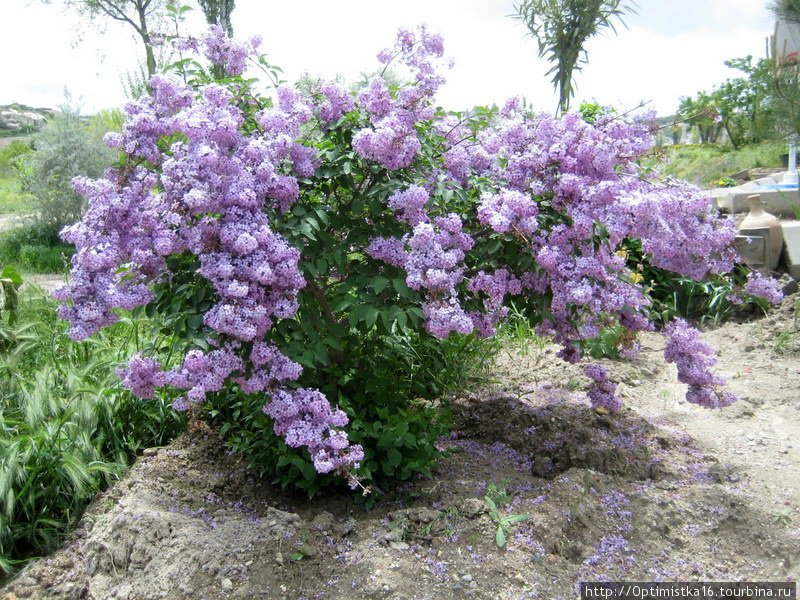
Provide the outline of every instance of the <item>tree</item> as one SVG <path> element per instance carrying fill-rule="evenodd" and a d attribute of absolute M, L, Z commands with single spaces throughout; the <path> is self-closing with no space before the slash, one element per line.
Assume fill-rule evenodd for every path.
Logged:
<path fill-rule="evenodd" d="M 198 0 L 201 8 L 209 24 L 219 24 L 229 37 L 233 35 L 233 30 L 231 20 L 231 14 L 235 6 L 235 0 Z"/>
<path fill-rule="evenodd" d="M 554 64 L 547 74 L 553 74 L 553 83 L 559 94 L 559 109 L 563 112 L 568 111 L 570 99 L 574 94 L 573 71 L 581 69 L 580 62 L 588 62 L 588 57 L 584 47 L 586 41 L 606 28 L 616 31 L 612 20 L 617 17 L 622 23 L 622 15 L 627 12 L 635 12 L 634 6 L 623 4 L 623 0 L 524 0 L 519 4 L 513 5 L 517 13 L 510 15 L 525 24 L 531 36 L 538 40 L 538 56 Z"/>
<path fill-rule="evenodd" d="M 115 154 L 102 142 L 102 134 L 94 129 L 81 117 L 79 108 L 73 105 L 69 93 L 65 92 L 66 98 L 60 113 L 32 138 L 33 152 L 21 156 L 15 163 L 21 178 L 23 190 L 30 194 L 38 220 L 44 224 L 55 228 L 73 223 L 81 218 L 85 202 L 83 196 L 75 192 L 72 186 L 72 179 L 77 176 L 99 177 L 112 162 Z"/>
<path fill-rule="evenodd" d="M 767 7 L 779 18 L 791 23 L 800 23 L 800 0 L 773 0 Z"/>
<path fill-rule="evenodd" d="M 233 30 L 231 20 L 231 14 L 235 6 L 235 0 L 198 0 L 199 3 L 209 25 L 219 25 L 222 29 L 229 37 L 233 37 Z M 213 65 L 212 69 L 215 79 L 222 79 L 225 75 L 225 69 L 220 65 Z"/>
<path fill-rule="evenodd" d="M 769 138 L 782 136 L 780 122 L 782 121 L 780 103 L 776 101 L 775 86 L 771 61 L 767 59 L 760 59 L 754 62 L 752 56 L 725 61 L 726 66 L 741 71 L 746 76 L 729 79 L 710 91 L 699 92 L 694 98 L 682 97 L 677 114 L 698 130 L 701 143 L 713 143 L 717 141 L 720 133 L 724 130 L 735 149 L 745 144 L 762 141 Z"/>
<path fill-rule="evenodd" d="M 148 77 L 156 73 L 157 67 L 152 38 L 152 22 L 157 12 L 163 8 L 166 0 L 64 0 L 66 6 L 75 9 L 81 14 L 92 19 L 105 16 L 117 21 L 125 23 L 132 27 L 144 45 Z"/>
<path fill-rule="evenodd" d="M 678 110 L 678 115 L 687 120 L 689 127 L 696 129 L 701 144 L 710 143 L 716 143 L 718 137 L 722 129 L 719 119 L 719 113 L 715 105 L 712 95 L 706 92 L 699 92 L 695 98 L 685 97 L 681 98 Z"/>

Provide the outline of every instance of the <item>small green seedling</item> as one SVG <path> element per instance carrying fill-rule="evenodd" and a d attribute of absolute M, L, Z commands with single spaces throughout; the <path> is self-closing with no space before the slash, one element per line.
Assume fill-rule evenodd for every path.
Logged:
<path fill-rule="evenodd" d="M 493 500 L 487 495 L 484 499 L 488 509 L 488 513 L 490 517 L 498 526 L 495 537 L 496 545 L 500 548 L 505 547 L 507 534 L 512 523 L 523 521 L 528 519 L 529 515 L 525 514 L 515 515 L 509 515 L 502 518 L 499 514 L 497 506 Z"/>
<path fill-rule="evenodd" d="M 787 526 L 791 523 L 792 519 L 790 515 L 791 511 L 791 508 L 786 508 L 779 511 L 775 511 L 771 514 L 770 521 L 773 524 L 784 526 Z"/>
<path fill-rule="evenodd" d="M 591 489 L 591 474 L 588 468 L 584 468 L 582 475 L 583 484 L 580 497 L 575 501 L 571 502 L 569 506 L 570 518 L 573 519 L 579 511 L 581 504 Z"/>
<path fill-rule="evenodd" d="M 300 535 L 301 537 L 301 545 L 290 557 L 292 561 L 299 561 L 306 557 L 306 556 L 310 554 L 309 550 L 306 545 L 309 536 L 309 532 L 307 530 L 303 530 Z"/>
<path fill-rule="evenodd" d="M 487 487 L 486 493 L 486 497 L 491 498 L 498 509 L 502 509 L 503 508 L 511 503 L 511 497 L 509 496 L 506 488 L 510 483 L 510 479 L 503 479 L 498 482 L 490 482 Z"/>

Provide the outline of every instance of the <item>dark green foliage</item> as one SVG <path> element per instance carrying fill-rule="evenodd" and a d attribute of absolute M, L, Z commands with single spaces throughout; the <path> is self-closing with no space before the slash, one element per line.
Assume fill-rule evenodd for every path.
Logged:
<path fill-rule="evenodd" d="M 750 271 L 746 265 L 736 265 L 732 272 L 709 276 L 703 281 L 697 281 L 654 266 L 649 261 L 649 255 L 642 255 L 640 240 L 626 240 L 626 249 L 629 268 L 633 271 L 633 277 L 641 277 L 651 299 L 650 318 L 656 325 L 664 325 L 677 316 L 699 325 L 718 327 L 738 311 L 755 307 L 766 313 L 768 302 L 764 299 L 751 296 L 743 291 Z M 598 336 L 584 341 L 581 345 L 583 352 L 594 358 L 618 358 L 622 349 L 632 346 L 636 337 L 620 326 L 615 325 L 603 328 Z M 732 302 L 731 297 L 738 297 L 742 302 Z"/>
<path fill-rule="evenodd" d="M 627 243 L 629 266 L 641 275 L 652 301 L 650 318 L 657 323 L 666 324 L 672 317 L 679 317 L 705 325 L 716 327 L 721 324 L 743 305 L 732 302 L 729 298 L 735 295 L 741 298 L 745 304 L 754 304 L 765 312 L 768 302 L 763 299 L 750 296 L 743 292 L 750 270 L 744 265 L 738 265 L 729 273 L 709 276 L 703 281 L 696 281 L 654 266 L 649 261 L 649 256 L 642 254 L 640 241 L 632 240 Z"/>
<path fill-rule="evenodd" d="M 321 388 L 329 398 L 338 398 L 338 404 L 349 416 L 348 436 L 351 442 L 363 445 L 365 457 L 357 473 L 373 491 L 372 502 L 381 490 L 389 490 L 396 482 L 427 474 L 440 454 L 434 445 L 437 438 L 449 432 L 449 410 L 446 402 L 435 399 L 469 381 L 496 350 L 495 342 L 467 336 L 454 336 L 447 340 L 440 340 L 427 335 L 409 334 L 399 336 L 372 336 L 351 349 L 347 345 L 342 363 L 317 367 L 316 371 L 305 370 L 299 385 L 327 380 Z M 313 497 L 322 488 L 345 483 L 341 477 L 316 473 L 306 450 L 290 448 L 272 431 L 272 422 L 260 409 L 268 401 L 263 395 L 237 394 L 233 402 L 229 391 L 214 397 L 209 404 L 209 415 L 219 422 L 231 448 L 246 453 L 251 464 L 284 488 L 300 490 Z"/>

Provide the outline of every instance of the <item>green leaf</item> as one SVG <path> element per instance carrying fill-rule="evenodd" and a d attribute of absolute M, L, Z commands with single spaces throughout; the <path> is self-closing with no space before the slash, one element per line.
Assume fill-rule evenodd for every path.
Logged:
<path fill-rule="evenodd" d="M 328 358 L 326 346 L 324 343 L 320 342 L 321 343 L 314 344 L 313 350 L 314 356 L 317 362 L 325 366 L 328 362 Z"/>
<path fill-rule="evenodd" d="M 368 328 L 372 328 L 375 324 L 380 312 L 376 307 L 372 306 L 367 306 L 364 320 Z"/>
<path fill-rule="evenodd" d="M 338 296 L 334 297 L 332 304 L 332 311 L 335 313 L 341 312 L 354 304 L 355 298 L 347 293 L 346 295 Z"/>
<path fill-rule="evenodd" d="M 409 428 L 407 421 L 401 421 L 396 425 L 395 430 L 395 435 L 398 437 L 402 437 L 408 432 Z"/>
<path fill-rule="evenodd" d="M 328 226 L 329 222 L 329 217 L 326 211 L 318 208 L 314 210 L 314 211 L 320 221 L 324 226 Z"/>
<path fill-rule="evenodd" d="M 390 465 L 395 468 L 399 466 L 402 461 L 402 454 L 396 449 L 392 447 L 387 454 L 387 459 Z"/>
<path fill-rule="evenodd" d="M 406 295 L 410 292 L 410 288 L 406 284 L 405 278 L 393 278 L 392 282 L 394 289 L 401 295 Z"/>
<path fill-rule="evenodd" d="M 335 349 L 336 350 L 342 350 L 341 343 L 335 337 L 331 335 L 327 335 L 323 340 L 326 345 Z"/>
<path fill-rule="evenodd" d="M 378 448 L 386 448 L 392 446 L 395 436 L 393 431 L 385 431 L 380 437 L 377 444 Z"/>
<path fill-rule="evenodd" d="M 397 317 L 396 321 L 398 326 L 401 330 L 405 330 L 407 325 L 407 316 L 405 312 L 401 312 Z"/>
<path fill-rule="evenodd" d="M 371 286 L 373 290 L 374 290 L 376 294 L 380 294 L 387 286 L 389 281 L 386 277 L 378 276 L 373 279 Z"/>
<path fill-rule="evenodd" d="M 8 264 L 0 273 L 0 279 L 5 279 L 9 280 L 13 283 L 16 288 L 22 285 L 23 281 L 20 275 L 16 269 L 12 266 Z"/>
<path fill-rule="evenodd" d="M 506 543 L 506 536 L 502 526 L 498 526 L 496 534 L 496 545 L 500 548 L 504 547 Z"/>
<path fill-rule="evenodd" d="M 356 309 L 352 310 L 348 316 L 348 323 L 351 328 L 353 328 L 357 325 L 360 320 L 360 316 L 359 311 L 357 306 Z"/>
<path fill-rule="evenodd" d="M 524 521 L 528 519 L 530 515 L 524 514 L 517 515 L 511 515 L 502 519 L 506 523 L 510 523 Z"/>

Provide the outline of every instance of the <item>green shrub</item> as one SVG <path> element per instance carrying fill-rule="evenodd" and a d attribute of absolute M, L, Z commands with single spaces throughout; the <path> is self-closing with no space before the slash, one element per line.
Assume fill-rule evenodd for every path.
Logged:
<path fill-rule="evenodd" d="M 65 104 L 61 108 L 61 112 L 38 133 L 32 137 L 33 152 L 14 162 L 22 183 L 22 190 L 31 195 L 31 210 L 45 225 L 59 227 L 75 222 L 81 218 L 86 200 L 72 189 L 72 179 L 76 176 L 100 177 L 114 159 L 114 153 L 102 142 L 102 133 L 90 126 L 80 117 L 78 109 L 69 105 L 69 95 Z M 102 124 L 104 120 L 98 119 L 94 124 Z"/>
<path fill-rule="evenodd" d="M 450 431 L 449 412 L 446 400 L 438 400 L 447 393 L 477 378 L 487 366 L 500 345 L 495 341 L 455 335 L 444 341 L 425 334 L 409 333 L 392 337 L 373 335 L 367 343 L 345 351 L 346 361 L 323 370 L 328 384 L 320 388 L 330 397 L 334 397 L 350 419 L 349 438 L 364 448 L 365 457 L 358 474 L 373 487 L 370 502 L 399 481 L 409 480 L 418 475 L 429 475 L 430 469 L 440 454 L 435 445 L 436 440 Z M 207 413 L 221 424 L 221 430 L 232 450 L 244 452 L 251 464 L 283 488 L 304 490 L 310 497 L 327 486 L 343 484 L 342 478 L 333 474 L 321 475 L 316 472 L 306 449 L 289 448 L 273 431 L 273 422 L 259 409 L 267 402 L 263 396 L 239 394 L 232 401 L 230 392 L 211 396 Z"/>
<path fill-rule="evenodd" d="M 47 224 L 37 220 L 28 220 L 25 224 L 0 233 L 0 264 L 14 264 L 19 270 L 38 273 L 57 273 L 64 272 L 68 266 L 70 257 L 74 254 L 74 247 L 61 241 L 58 236 L 59 228 L 54 224 Z"/>
<path fill-rule="evenodd" d="M 6 178 L 14 175 L 14 165 L 18 158 L 30 153 L 32 150 L 29 144 L 21 140 L 14 140 L 8 145 L 0 150 L 0 178 Z"/>

